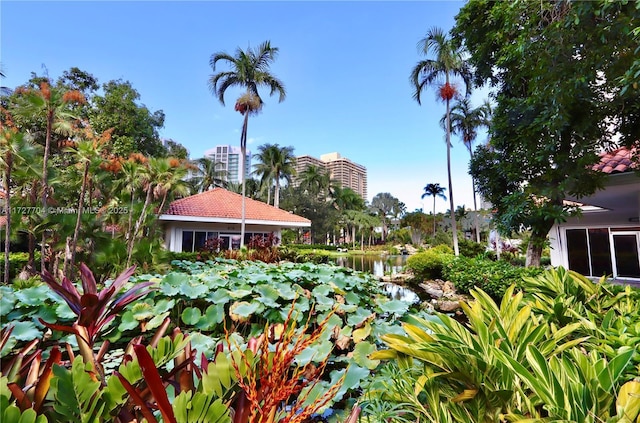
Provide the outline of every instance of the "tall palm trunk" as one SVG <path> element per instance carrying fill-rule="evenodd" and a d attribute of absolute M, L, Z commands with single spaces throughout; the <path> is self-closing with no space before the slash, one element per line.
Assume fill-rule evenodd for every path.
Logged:
<path fill-rule="evenodd" d="M 10 183 L 13 160 L 12 153 L 8 151 L 6 161 L 7 167 L 5 173 L 4 187 L 5 195 L 5 205 L 6 209 L 5 212 L 6 216 L 5 231 L 5 244 L 4 267 L 4 276 L 3 280 L 5 284 L 9 283 L 10 240 L 11 222 Z"/>
<path fill-rule="evenodd" d="M 71 275 L 74 264 L 75 266 L 76 251 L 78 238 L 84 205 L 84 200 L 87 189 L 90 163 L 86 162 L 84 167 L 82 185 L 78 203 L 78 207 L 75 227 L 71 244 L 71 258 L 69 263 L 65 262 L 65 267 L 64 272 L 67 278 L 71 279 Z"/>
<path fill-rule="evenodd" d="M 50 147 L 53 128 L 54 112 L 53 110 L 49 110 L 47 114 L 47 123 L 45 141 L 45 146 L 43 158 L 42 187 L 42 214 L 45 218 L 47 214 L 48 194 L 48 160 L 50 153 Z M 45 253 L 46 249 L 46 230 L 43 230 L 41 241 L 42 241 L 41 248 L 41 272 L 46 269 L 45 265 L 46 261 Z"/>
<path fill-rule="evenodd" d="M 477 205 L 476 197 L 475 180 L 472 175 L 472 188 L 473 198 L 474 212 L 475 218 L 476 238 L 476 242 L 480 243 L 480 232 L 479 219 Z M 469 145 L 469 150 L 471 158 L 472 161 L 473 159 L 473 151 L 472 153 L 471 148 Z"/>
<path fill-rule="evenodd" d="M 436 196 L 434 193 L 433 208 L 433 235 L 435 238 L 436 230 L 436 216 L 435 212 L 436 204 Z"/>
<path fill-rule="evenodd" d="M 280 189 L 279 180 L 279 176 L 280 175 L 276 174 L 275 188 L 274 193 L 274 207 L 279 208 L 279 193 Z"/>
<path fill-rule="evenodd" d="M 249 109 L 245 112 L 241 138 L 242 170 L 242 194 L 241 217 L 241 231 L 240 248 L 242 249 L 244 246 L 245 231 L 246 217 L 246 206 L 245 202 L 246 196 L 246 154 L 247 132 Z"/>
<path fill-rule="evenodd" d="M 454 252 L 455 256 L 459 256 L 459 250 L 457 234 L 457 227 L 455 215 L 453 190 L 452 185 L 451 162 L 451 147 L 450 116 L 450 99 L 446 98 L 446 133 L 447 155 L 447 161 L 448 183 L 449 190 L 450 212 L 450 216 L 452 224 L 453 242 Z M 446 83 L 449 84 L 448 74 Z"/>
<path fill-rule="evenodd" d="M 135 227 L 133 231 L 129 240 L 128 250 L 127 255 L 127 267 L 131 266 L 131 260 L 135 241 L 146 216 L 147 210 L 151 201 L 153 189 L 153 185 L 151 181 L 148 182 L 146 197 L 141 213 L 139 217 L 136 222 Z"/>

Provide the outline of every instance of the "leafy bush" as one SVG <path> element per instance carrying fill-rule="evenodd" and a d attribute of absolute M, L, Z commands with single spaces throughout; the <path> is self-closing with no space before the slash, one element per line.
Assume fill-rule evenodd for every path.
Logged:
<path fill-rule="evenodd" d="M 12 253 L 10 251 L 9 266 L 10 280 L 18 276 L 22 270 L 27 265 L 28 261 L 28 253 L 24 252 L 20 252 Z M 4 252 L 0 261 L 0 272 L 4 272 Z M 36 252 L 35 261 L 38 265 L 40 261 L 40 254 Z"/>
<path fill-rule="evenodd" d="M 338 246 L 333 245 L 317 244 L 289 244 L 285 246 L 290 249 L 299 250 L 304 250 L 315 249 L 331 251 L 337 251 L 338 247 Z"/>
<path fill-rule="evenodd" d="M 543 272 L 540 268 L 526 268 L 512 265 L 504 261 L 492 261 L 480 258 L 469 258 L 460 256 L 445 263 L 442 273 L 445 279 L 453 283 L 458 291 L 462 293 L 467 293 L 475 287 L 480 288 L 495 299 L 501 298 L 508 287 L 512 284 L 520 286 L 524 277 L 537 275 Z"/>
<path fill-rule="evenodd" d="M 403 228 L 392 231 L 388 236 L 387 241 L 395 243 L 408 244 L 412 244 L 411 231 L 407 228 Z"/>
<path fill-rule="evenodd" d="M 484 254 L 486 250 L 485 244 L 475 242 L 471 240 L 465 239 L 459 239 L 459 249 L 460 255 L 467 257 L 475 257 L 479 255 Z"/>
<path fill-rule="evenodd" d="M 171 261 L 177 260 L 180 261 L 194 261 L 194 262 L 198 260 L 198 252 L 169 252 L 168 255 L 168 260 Z"/>
<path fill-rule="evenodd" d="M 453 257 L 451 249 L 445 245 L 440 245 L 423 252 L 412 255 L 407 260 L 406 267 L 411 270 L 416 277 L 423 280 L 442 279 L 443 274 L 442 272 L 444 263 L 448 261 Z"/>

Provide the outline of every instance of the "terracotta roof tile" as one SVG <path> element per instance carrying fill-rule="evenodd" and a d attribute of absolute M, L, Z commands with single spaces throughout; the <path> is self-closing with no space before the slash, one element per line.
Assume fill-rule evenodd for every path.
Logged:
<path fill-rule="evenodd" d="M 0 216 L 0 227 L 2 227 L 6 225 L 6 216 Z"/>
<path fill-rule="evenodd" d="M 200 217 L 241 219 L 241 208 L 242 196 L 221 188 L 215 188 L 211 190 L 175 201 L 171 203 L 165 215 Z M 310 224 L 310 220 L 305 218 L 256 200 L 246 198 L 245 205 L 245 217 L 249 220 L 263 220 L 292 223 Z"/>
<path fill-rule="evenodd" d="M 629 149 L 624 147 L 622 147 L 612 151 L 600 154 L 600 162 L 592 167 L 594 170 L 601 171 L 608 174 L 615 173 L 621 173 L 633 170 L 638 167 L 637 161 L 634 163 L 634 157 L 636 154 L 636 149 L 634 148 Z"/>

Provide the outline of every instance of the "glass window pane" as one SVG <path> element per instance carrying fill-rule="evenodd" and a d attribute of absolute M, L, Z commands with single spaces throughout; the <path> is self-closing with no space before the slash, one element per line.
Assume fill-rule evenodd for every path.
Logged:
<path fill-rule="evenodd" d="M 183 231 L 182 234 L 182 252 L 193 252 L 193 231 Z"/>
<path fill-rule="evenodd" d="M 638 245 L 636 235 L 632 234 L 628 235 L 614 235 L 613 239 L 618 277 L 629 277 L 640 278 L 640 262 L 638 254 Z"/>
<path fill-rule="evenodd" d="M 231 238 L 231 249 L 235 250 L 240 249 L 241 237 L 240 235 L 232 235 Z"/>
<path fill-rule="evenodd" d="M 612 265 L 609 232 L 606 228 L 588 229 L 589 237 L 589 244 L 591 257 L 592 275 L 598 277 L 606 275 L 612 275 L 613 272 Z"/>
<path fill-rule="evenodd" d="M 589 261 L 587 246 L 586 229 L 568 229 L 566 232 L 569 269 L 573 270 L 583 275 L 590 276 Z"/>
<path fill-rule="evenodd" d="M 195 240 L 194 247 L 196 251 L 200 250 L 204 245 L 206 238 L 206 232 L 196 231 L 195 234 Z"/>

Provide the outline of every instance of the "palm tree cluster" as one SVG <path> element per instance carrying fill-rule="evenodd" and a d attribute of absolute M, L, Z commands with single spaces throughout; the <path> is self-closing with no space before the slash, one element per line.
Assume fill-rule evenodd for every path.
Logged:
<path fill-rule="evenodd" d="M 449 199 L 450 206 L 449 210 L 453 235 L 453 245 L 455 254 L 459 255 L 456 220 L 451 170 L 451 134 L 458 134 L 469 151 L 473 155 L 472 145 L 477 135 L 477 129 L 482 126 L 488 127 L 490 119 L 490 107 L 487 103 L 477 109 L 473 109 L 468 98 L 471 92 L 471 70 L 465 58 L 465 52 L 459 45 L 439 28 L 432 28 L 418 44 L 418 51 L 427 58 L 418 62 L 411 71 L 410 81 L 414 89 L 413 97 L 420 105 L 422 93 L 429 87 L 434 85 L 437 89 L 438 98 L 445 103 L 446 112 L 440 122 L 444 130 L 447 155 L 447 168 Z M 443 191 L 438 192 L 435 186 L 440 184 L 427 184 L 423 197 L 428 196 L 434 196 L 434 218 L 435 216 L 435 200 L 437 196 L 444 198 Z M 477 218 L 477 208 L 475 192 L 475 181 L 473 185 L 474 209 L 476 217 L 476 238 L 479 243 L 479 224 Z M 460 79 L 466 88 L 463 98 L 453 79 Z M 451 101 L 458 101 L 452 107 Z"/>
<path fill-rule="evenodd" d="M 171 199 L 189 192 L 183 179 L 189 166 L 186 161 L 168 157 L 148 157 L 138 153 L 125 157 L 114 154 L 110 130 L 98 133 L 82 115 L 81 110 L 88 100 L 80 91 L 70 89 L 59 82 L 55 85 L 47 78 L 40 78 L 39 83 L 19 87 L 9 96 L 3 97 L 2 117 L 0 121 L 0 155 L 6 216 L 5 233 L 5 261 L 3 279 L 8 282 L 10 241 L 25 235 L 28 239 L 28 271 L 33 274 L 40 270 L 59 271 L 70 277 L 79 259 L 105 270 L 105 275 L 120 269 L 132 261 L 137 253 L 151 244 L 145 239 L 157 229 L 151 223 L 154 216 L 158 216 Z M 40 267 L 36 266 L 36 250 L 40 241 Z M 147 254 L 146 260 L 153 260 L 152 254 Z"/>

